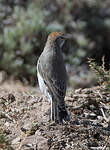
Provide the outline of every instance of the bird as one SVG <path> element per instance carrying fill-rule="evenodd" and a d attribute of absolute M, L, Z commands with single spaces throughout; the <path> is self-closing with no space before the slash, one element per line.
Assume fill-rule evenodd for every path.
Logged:
<path fill-rule="evenodd" d="M 67 111 L 64 99 L 65 97 L 67 85 L 67 76 L 66 69 L 62 53 L 62 49 L 66 39 L 67 38 L 66 35 L 60 32 L 53 32 L 49 34 L 49 35 L 43 51 L 39 57 L 37 63 L 37 72 L 38 82 L 41 92 L 47 97 L 50 104 L 50 119 L 56 123 L 63 123 L 63 121 L 69 122 L 70 120 L 70 116 Z"/>

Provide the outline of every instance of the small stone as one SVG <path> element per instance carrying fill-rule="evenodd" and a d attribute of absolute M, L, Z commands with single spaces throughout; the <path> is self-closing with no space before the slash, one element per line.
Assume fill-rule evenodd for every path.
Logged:
<path fill-rule="evenodd" d="M 84 112 L 84 116 L 87 118 L 88 117 L 88 113 L 86 112 Z"/>
<path fill-rule="evenodd" d="M 99 115 L 96 117 L 100 120 L 103 120 L 103 117 Z"/>
<path fill-rule="evenodd" d="M 35 135 L 40 136 L 41 134 L 41 132 L 39 130 L 35 132 Z"/>
<path fill-rule="evenodd" d="M 26 132 L 30 130 L 31 127 L 30 124 L 25 124 L 22 128 L 21 126 L 21 130 L 26 133 Z"/>
<path fill-rule="evenodd" d="M 40 150 L 45 150 L 43 149 L 48 150 L 49 149 L 48 144 L 48 139 L 41 137 L 40 136 L 37 140 L 37 148 Z"/>
<path fill-rule="evenodd" d="M 26 147 L 32 147 L 32 144 L 25 144 Z"/>
<path fill-rule="evenodd" d="M 9 125 L 9 122 L 6 122 L 5 125 L 7 127 L 9 127 L 10 123 Z"/>
<path fill-rule="evenodd" d="M 87 116 L 92 119 L 96 119 L 97 115 L 95 113 L 91 113 Z"/>
<path fill-rule="evenodd" d="M 49 149 L 48 144 L 48 139 L 47 139 L 42 136 L 40 131 L 38 131 L 35 133 L 36 139 L 37 144 L 36 142 L 37 148 L 39 150 L 48 150 Z"/>
<path fill-rule="evenodd" d="M 82 89 L 80 88 L 81 89 L 76 89 L 75 92 L 76 94 L 79 93 L 77 94 L 81 93 Z"/>

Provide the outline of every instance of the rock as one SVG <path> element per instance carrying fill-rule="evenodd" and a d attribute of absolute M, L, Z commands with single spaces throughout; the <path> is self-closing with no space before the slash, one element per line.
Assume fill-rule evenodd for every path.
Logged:
<path fill-rule="evenodd" d="M 8 122 L 7 121 L 4 125 L 7 127 L 9 127 L 10 123 Z"/>
<path fill-rule="evenodd" d="M 22 128 L 21 126 L 21 130 L 25 133 L 31 129 L 31 125 L 29 124 L 25 124 Z"/>
<path fill-rule="evenodd" d="M 103 119 L 103 117 L 99 115 L 97 117 L 101 122 Z"/>
<path fill-rule="evenodd" d="M 48 139 L 44 138 L 41 134 L 40 131 L 37 131 L 35 135 L 30 136 L 26 137 L 24 141 L 22 143 L 22 147 L 21 145 L 22 149 L 20 150 L 26 150 L 24 149 L 28 150 L 26 149 L 32 150 L 30 149 L 44 150 L 48 150 L 49 149 L 48 144 Z"/>
<path fill-rule="evenodd" d="M 80 89 L 76 89 L 75 92 L 77 94 L 81 93 L 82 89 L 83 88 L 78 88 Z"/>
<path fill-rule="evenodd" d="M 49 149 L 48 144 L 48 139 L 44 138 L 41 134 L 40 131 L 38 131 L 35 133 L 37 140 L 36 146 L 38 147 L 35 147 L 39 150 L 48 150 Z"/>
<path fill-rule="evenodd" d="M 36 140 L 38 140 L 37 143 L 37 149 L 40 150 L 45 150 L 43 149 L 47 150 L 49 149 L 47 142 L 49 141 L 45 138 L 41 137 L 38 139 Z"/>
<path fill-rule="evenodd" d="M 18 137 L 16 138 L 12 141 L 12 145 L 17 144 L 22 140 L 20 139 L 22 138 Z"/>
<path fill-rule="evenodd" d="M 32 147 L 34 145 L 30 144 L 25 144 L 26 147 Z"/>
<path fill-rule="evenodd" d="M 8 101 L 12 102 L 11 103 L 15 101 L 16 100 L 15 96 L 11 93 L 9 94 L 8 95 Z"/>
<path fill-rule="evenodd" d="M 87 116 L 92 119 L 96 119 L 97 115 L 95 113 L 91 113 Z"/>

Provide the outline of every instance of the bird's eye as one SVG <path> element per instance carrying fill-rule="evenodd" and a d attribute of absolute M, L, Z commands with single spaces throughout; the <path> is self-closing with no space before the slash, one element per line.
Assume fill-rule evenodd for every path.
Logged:
<path fill-rule="evenodd" d="M 63 45 L 65 41 L 66 40 L 62 37 L 59 37 L 56 42 L 57 42 L 57 45 L 61 48 Z"/>

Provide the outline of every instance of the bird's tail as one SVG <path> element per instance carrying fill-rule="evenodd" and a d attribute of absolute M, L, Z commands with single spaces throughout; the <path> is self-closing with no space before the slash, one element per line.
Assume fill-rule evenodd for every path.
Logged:
<path fill-rule="evenodd" d="M 56 122 L 57 123 L 62 123 L 64 119 L 65 122 L 66 121 L 70 121 L 70 117 L 68 113 L 64 104 L 62 106 L 61 104 L 59 105 L 55 102 L 53 100 L 52 105 L 51 112 L 52 110 L 51 115 L 52 120 Z"/>

